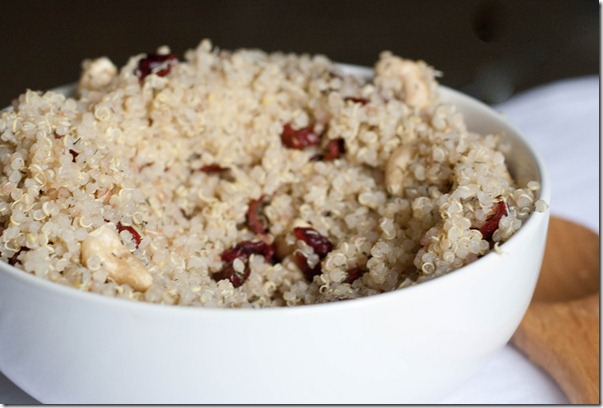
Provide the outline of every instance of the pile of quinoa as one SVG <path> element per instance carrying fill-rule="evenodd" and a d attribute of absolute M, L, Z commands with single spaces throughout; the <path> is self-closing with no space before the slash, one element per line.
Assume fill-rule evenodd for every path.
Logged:
<path fill-rule="evenodd" d="M 179 57 L 163 46 L 156 53 L 135 55 L 120 70 L 107 58 L 85 61 L 75 98 L 52 92 L 24 92 L 0 117 L 0 259 L 35 276 L 90 292 L 148 302 L 211 307 L 259 307 L 312 304 L 368 296 L 409 286 L 455 270 L 489 253 L 514 234 L 534 210 L 544 211 L 547 205 L 538 199 L 539 184 L 534 181 L 518 187 L 511 178 L 500 147 L 500 135 L 480 135 L 470 132 L 454 106 L 438 102 L 437 72 L 428 65 L 383 52 L 374 66 L 375 75 L 370 80 L 348 75 L 326 57 L 243 50 L 232 52 L 215 48 L 208 40 Z"/>

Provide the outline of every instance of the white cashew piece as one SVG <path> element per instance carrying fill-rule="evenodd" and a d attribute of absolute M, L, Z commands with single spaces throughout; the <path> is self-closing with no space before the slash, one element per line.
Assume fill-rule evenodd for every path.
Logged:
<path fill-rule="evenodd" d="M 395 56 L 390 53 L 384 53 L 375 68 L 378 77 L 397 80 L 397 84 L 394 88 L 394 92 L 403 99 L 406 104 L 412 107 L 421 108 L 427 107 L 435 102 L 434 81 L 429 67 L 424 62 L 417 62 Z"/>
<path fill-rule="evenodd" d="M 129 284 L 134 290 L 145 291 L 150 287 L 153 279 L 151 275 L 144 266 L 122 243 L 116 231 L 112 229 L 108 224 L 103 226 L 91 232 L 87 238 L 81 243 L 81 261 L 84 266 L 88 266 L 88 262 L 90 258 L 96 255 L 100 260 L 109 274 L 109 277 L 119 284 Z"/>
<path fill-rule="evenodd" d="M 106 57 L 102 57 L 94 60 L 86 60 L 83 64 L 83 71 L 79 86 L 82 89 L 98 90 L 108 85 L 117 75 L 117 67 Z"/>
<path fill-rule="evenodd" d="M 410 164 L 415 154 L 416 149 L 414 145 L 410 144 L 405 144 L 399 146 L 391 155 L 386 164 L 384 174 L 384 180 L 386 188 L 390 194 L 403 197 L 404 189 L 410 185 L 408 174 Z"/>

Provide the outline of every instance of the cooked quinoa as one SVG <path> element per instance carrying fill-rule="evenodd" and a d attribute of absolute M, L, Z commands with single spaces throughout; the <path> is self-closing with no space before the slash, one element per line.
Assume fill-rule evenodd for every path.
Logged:
<path fill-rule="evenodd" d="M 179 59 L 164 46 L 155 53 L 134 56 L 120 70 L 107 58 L 85 61 L 75 98 L 56 93 L 26 91 L 0 117 L 0 259 L 33 275 L 86 291 L 149 302 L 210 307 L 258 307 L 312 304 L 368 296 L 408 286 L 455 270 L 490 252 L 514 234 L 534 210 L 545 211 L 546 205 L 538 200 L 539 183 L 533 181 L 518 187 L 512 180 L 499 147 L 499 135 L 480 135 L 470 132 L 454 106 L 438 102 L 437 72 L 425 63 L 406 60 L 383 51 L 375 65 L 372 80 L 348 75 L 326 57 L 243 50 L 232 52 L 216 49 L 206 40 Z"/>

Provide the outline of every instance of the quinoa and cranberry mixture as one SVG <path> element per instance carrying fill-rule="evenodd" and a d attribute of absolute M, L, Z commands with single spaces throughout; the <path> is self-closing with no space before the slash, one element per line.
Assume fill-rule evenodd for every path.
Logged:
<path fill-rule="evenodd" d="M 165 47 L 152 54 L 135 55 L 120 70 L 107 58 L 85 61 L 75 97 L 28 91 L 0 116 L 0 259 L 33 275 L 86 291 L 150 302 L 213 307 L 258 307 L 311 304 L 372 295 L 411 285 L 455 270 L 496 249 L 516 231 L 534 210 L 545 211 L 546 205 L 538 199 L 538 182 L 516 187 L 509 174 L 497 135 L 477 135 L 467 130 L 462 116 L 450 105 L 439 103 L 436 71 L 424 63 L 406 60 L 384 51 L 375 65 L 372 80 L 348 75 L 326 57 L 243 50 L 232 52 L 213 48 L 208 40 L 179 57 Z"/>

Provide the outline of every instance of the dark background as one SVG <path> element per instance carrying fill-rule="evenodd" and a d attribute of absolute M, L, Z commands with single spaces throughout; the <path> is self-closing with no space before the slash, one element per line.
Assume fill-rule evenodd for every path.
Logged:
<path fill-rule="evenodd" d="M 47 89 L 75 81 L 79 75 L 81 63 L 84 58 L 107 56 L 120 66 L 133 54 L 155 51 L 159 45 L 169 45 L 177 54 L 195 46 L 204 38 L 209 38 L 222 49 L 250 48 L 326 54 L 335 61 L 366 65 L 372 65 L 381 51 L 386 49 L 405 57 L 424 60 L 445 74 L 440 82 L 491 103 L 501 102 L 521 90 L 558 79 L 599 73 L 600 7 L 597 0 L 437 0 L 396 1 L 322 0 L 155 1 L 151 0 L 111 1 L 45 1 L 18 0 L 2 3 L 0 10 L 0 52 L 2 67 L 0 71 L 0 106 L 4 106 L 26 89 Z"/>

